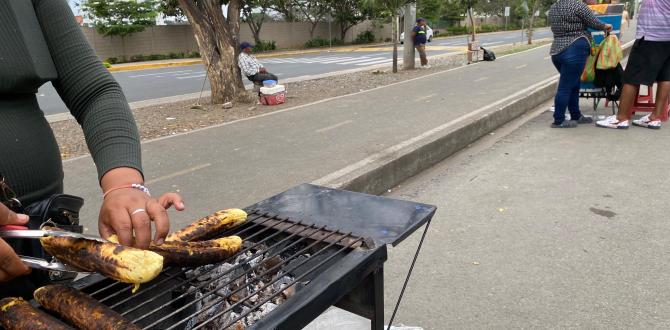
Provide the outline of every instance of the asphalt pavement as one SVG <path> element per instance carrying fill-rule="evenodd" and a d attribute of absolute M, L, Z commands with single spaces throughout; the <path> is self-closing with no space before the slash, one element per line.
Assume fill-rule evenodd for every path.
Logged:
<path fill-rule="evenodd" d="M 670 290 L 668 286 L 670 231 L 667 180 L 668 153 L 658 152 L 658 142 L 670 137 L 670 127 L 665 126 L 659 131 L 633 127 L 626 131 L 597 128 L 591 124 L 572 129 L 550 129 L 551 113 L 546 111 L 518 129 L 502 129 L 468 149 L 395 188 L 388 196 L 437 205 L 438 211 L 430 226 L 422 251 L 407 289 L 396 322 L 420 326 L 427 330 L 464 329 L 670 329 Z M 385 273 L 387 321 L 417 246 L 420 233 L 416 233 L 406 241 L 390 251 Z M 549 109 L 549 102 L 538 111 Z"/>
<path fill-rule="evenodd" d="M 205 82 L 205 90 L 209 90 L 209 85 L 205 78 L 205 71 L 203 65 L 195 65 L 133 71 L 116 72 L 112 74 L 120 84 L 129 102 L 142 101 L 165 97 L 199 92 Z M 264 58 L 260 61 L 268 67 L 270 71 L 284 78 L 306 77 L 331 72 L 342 71 L 392 62 L 392 55 L 390 46 L 382 47 L 362 47 L 354 51 L 340 52 L 330 52 L 326 50 L 322 52 L 288 57 Z M 49 115 L 68 111 L 50 82 L 38 90 L 38 101 L 45 114 Z M 465 36 L 434 39 L 427 48 L 429 56 L 458 52 L 462 52 L 467 41 Z M 521 30 L 498 33 L 482 34 L 477 37 L 484 47 L 496 46 L 518 42 L 522 40 Z M 535 39 L 552 37 L 549 28 L 535 30 Z M 400 45 L 400 55 L 404 46 Z"/>

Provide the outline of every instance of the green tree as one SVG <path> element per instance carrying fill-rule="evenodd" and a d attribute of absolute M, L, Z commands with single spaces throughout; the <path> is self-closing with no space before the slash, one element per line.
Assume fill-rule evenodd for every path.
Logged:
<path fill-rule="evenodd" d="M 299 16 L 296 9 L 294 5 L 294 0 L 273 0 L 272 9 L 277 12 L 281 14 L 286 22 L 295 22 L 300 21 Z"/>
<path fill-rule="evenodd" d="M 440 18 L 443 6 L 445 6 L 447 1 L 441 0 L 417 0 L 417 17 L 421 17 L 426 19 L 430 22 L 437 22 Z"/>
<path fill-rule="evenodd" d="M 333 12 L 333 17 L 335 21 L 340 27 L 340 36 L 341 40 L 345 40 L 347 31 L 352 27 L 361 22 L 369 18 L 371 11 L 365 4 L 365 0 L 332 0 L 331 4 Z"/>
<path fill-rule="evenodd" d="M 398 69 L 398 46 L 399 24 L 399 19 L 401 8 L 407 4 L 415 2 L 417 0 L 365 0 L 365 4 L 370 10 L 392 18 L 393 52 L 393 73 L 397 73 Z"/>
<path fill-rule="evenodd" d="M 310 31 L 310 39 L 314 39 L 314 32 L 319 23 L 321 23 L 327 15 L 332 9 L 331 5 L 331 1 L 323 0 L 294 0 L 293 5 L 299 12 L 303 18 L 311 24 Z"/>
<path fill-rule="evenodd" d="M 182 11 L 178 6 L 178 0 L 164 0 L 159 3 L 158 7 L 158 11 L 164 15 L 168 17 L 175 17 L 178 21 L 182 21 L 186 19 L 185 15 Z"/>
<path fill-rule="evenodd" d="M 120 0 L 105 1 L 101 0 L 85 0 L 78 5 L 84 13 L 92 20 L 97 31 L 106 36 L 119 36 L 124 37 L 130 34 L 143 31 L 146 27 L 155 25 L 155 20 L 157 16 L 157 3 L 153 0 L 147 0 L 140 2 L 133 0 L 124 1 Z"/>
<path fill-rule="evenodd" d="M 260 32 L 264 22 L 266 19 L 268 10 L 271 8 L 273 0 L 246 0 L 242 9 L 242 18 L 248 25 L 253 35 L 256 44 L 261 44 Z"/>

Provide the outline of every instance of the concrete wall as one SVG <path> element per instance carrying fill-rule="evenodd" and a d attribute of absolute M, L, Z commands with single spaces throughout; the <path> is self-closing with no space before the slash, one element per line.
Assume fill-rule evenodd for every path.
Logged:
<path fill-rule="evenodd" d="M 135 55 L 165 54 L 197 51 L 198 48 L 192 33 L 191 27 L 187 25 L 177 25 L 173 26 L 162 26 L 150 27 L 143 31 L 124 38 L 118 37 L 105 37 L 97 33 L 94 28 L 82 27 L 84 33 L 98 55 L 103 59 L 111 57 L 130 57 Z"/>
<path fill-rule="evenodd" d="M 82 27 L 84 33 L 98 55 L 103 59 L 114 57 L 120 58 L 124 57 L 129 58 L 134 55 L 166 54 L 171 53 L 184 53 L 198 51 L 197 44 L 193 36 L 191 27 L 187 25 L 168 25 L 151 27 L 143 31 L 124 38 L 118 37 L 104 37 L 98 34 L 94 28 Z M 278 48 L 296 48 L 303 47 L 306 41 L 310 40 L 310 32 L 311 24 L 307 22 L 288 23 L 284 22 L 265 22 L 261 30 L 261 40 L 274 40 Z M 377 40 L 383 40 L 391 37 L 391 29 L 390 24 L 379 26 L 368 21 L 353 27 L 347 32 L 345 42 L 352 42 L 359 33 L 369 30 L 373 31 Z M 329 23 L 319 23 L 314 32 L 314 37 L 329 39 Z M 240 39 L 253 42 L 253 36 L 247 24 L 242 22 L 240 32 Z M 337 24 L 331 24 L 332 37 L 339 39 L 341 30 Z"/>

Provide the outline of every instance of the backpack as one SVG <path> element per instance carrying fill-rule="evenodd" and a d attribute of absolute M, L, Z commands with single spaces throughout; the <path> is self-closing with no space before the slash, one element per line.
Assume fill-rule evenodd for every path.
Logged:
<path fill-rule="evenodd" d="M 495 53 L 482 47 L 480 47 L 483 52 L 483 60 L 486 61 L 494 61 L 496 58 Z"/>

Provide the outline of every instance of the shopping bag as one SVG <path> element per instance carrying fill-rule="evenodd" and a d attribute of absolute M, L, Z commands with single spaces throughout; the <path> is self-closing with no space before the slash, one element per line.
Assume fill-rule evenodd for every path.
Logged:
<path fill-rule="evenodd" d="M 591 43 L 591 52 L 588 58 L 583 72 L 580 78 L 580 82 L 593 82 L 595 78 L 596 63 L 599 56 L 600 48 L 596 46 L 592 40 Z"/>
<path fill-rule="evenodd" d="M 596 65 L 596 69 L 603 70 L 616 68 L 619 63 L 623 57 L 623 55 L 620 43 L 616 35 L 610 34 L 603 41 L 600 46 L 600 50 L 597 61 Z"/>

